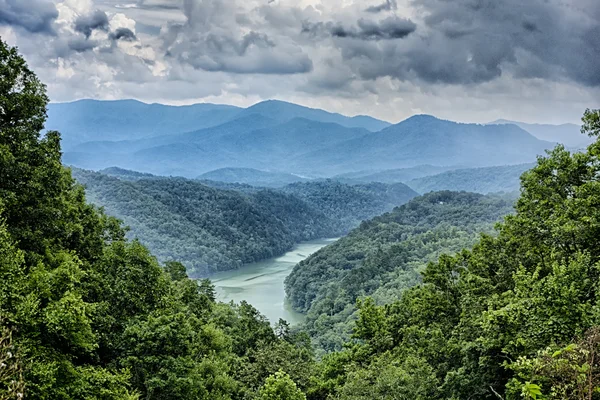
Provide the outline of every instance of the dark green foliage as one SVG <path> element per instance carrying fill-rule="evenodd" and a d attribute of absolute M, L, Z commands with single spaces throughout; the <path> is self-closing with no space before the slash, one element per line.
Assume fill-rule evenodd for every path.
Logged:
<path fill-rule="evenodd" d="M 359 316 L 354 329 L 354 340 L 343 353 L 344 357 L 326 358 L 315 390 L 325 391 L 339 398 L 351 398 L 361 391 L 376 396 L 387 373 L 381 368 L 397 367 L 392 383 L 401 385 L 396 393 L 410 393 L 411 398 L 448 399 L 521 399 L 596 399 L 600 388 L 596 355 L 599 349 L 598 343 L 600 276 L 600 181 L 600 142 L 594 142 L 585 153 L 571 154 L 560 146 L 538 161 L 537 165 L 522 176 L 521 196 L 516 204 L 516 212 L 499 225 L 497 236 L 483 236 L 471 250 L 464 250 L 453 256 L 446 255 L 429 264 L 422 274 L 424 283 L 408 290 L 394 303 L 378 306 L 371 300 L 359 301 Z M 586 112 L 584 123 L 586 132 L 594 133 L 600 126 L 594 112 Z M 419 371 L 420 379 L 410 379 L 413 372 Z"/>
<path fill-rule="evenodd" d="M 266 320 L 249 305 L 232 306 L 216 303 L 214 289 L 208 281 L 197 282 L 189 279 L 182 265 L 174 262 L 163 267 L 138 241 L 128 241 L 119 223 L 86 203 L 83 192 L 60 162 L 59 135 L 51 132 L 44 137 L 39 136 L 45 117 L 46 99 L 43 88 L 16 52 L 0 41 L 0 158 L 2 172 L 0 181 L 0 396 L 14 398 L 24 391 L 26 398 L 47 400 L 74 399 L 243 399 L 255 397 L 272 368 L 286 370 L 306 382 L 300 371 L 311 371 L 313 362 L 305 341 L 294 342 L 277 336 Z M 277 354 L 265 370 L 263 355 Z M 169 190 L 151 194 L 174 200 Z"/>
<path fill-rule="evenodd" d="M 348 185 L 330 180 L 323 181 L 300 183 L 294 183 L 281 189 L 286 193 L 293 194 L 338 223 L 344 233 L 355 227 L 363 221 L 391 210 L 395 207 L 403 204 L 418 195 L 417 193 L 402 183 L 390 184 L 375 183 Z"/>
<path fill-rule="evenodd" d="M 368 185 L 352 186 L 331 182 L 309 183 L 302 186 L 290 186 L 281 191 L 251 188 L 228 189 L 208 186 L 200 182 L 178 178 L 160 178 L 127 180 L 114 178 L 102 174 L 74 169 L 74 176 L 85 186 L 91 202 L 104 207 L 106 212 L 123 220 L 131 229 L 129 236 L 138 238 L 154 252 L 160 260 L 177 260 L 185 264 L 193 276 L 201 276 L 215 271 L 239 268 L 241 265 L 282 254 L 298 242 L 319 238 L 340 236 L 362 221 L 405 202 L 417 194 L 404 185 Z"/>
<path fill-rule="evenodd" d="M 330 351 L 340 349 L 343 342 L 348 339 L 352 321 L 355 317 L 355 302 L 360 296 L 373 295 L 380 303 L 387 303 L 398 299 L 403 290 L 420 282 L 420 273 L 427 263 L 434 260 L 443 252 L 455 252 L 474 243 L 482 231 L 491 230 L 493 223 L 512 211 L 513 200 L 470 193 L 436 192 L 417 198 L 387 214 L 363 223 L 347 236 L 321 250 L 296 266 L 286 281 L 286 291 L 293 306 L 300 311 L 307 313 L 306 328 L 320 348 Z"/>

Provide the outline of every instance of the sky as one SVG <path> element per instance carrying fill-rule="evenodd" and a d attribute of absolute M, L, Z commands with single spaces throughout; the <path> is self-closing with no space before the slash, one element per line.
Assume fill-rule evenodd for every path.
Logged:
<path fill-rule="evenodd" d="M 502 118 L 526 122 L 555 123 L 578 122 L 585 108 L 600 108 L 600 0 L 0 0 L 0 38 L 18 49 L 47 86 L 51 101 L 62 102 L 84 98 L 105 99 L 135 99 L 168 104 L 219 103 L 247 106 L 268 99 L 278 99 L 349 115 L 368 114 L 394 123 L 421 112 L 456 121 L 487 122 Z"/>

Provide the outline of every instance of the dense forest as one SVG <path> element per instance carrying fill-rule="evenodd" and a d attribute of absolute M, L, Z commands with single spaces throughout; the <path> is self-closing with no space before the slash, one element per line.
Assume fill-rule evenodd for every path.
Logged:
<path fill-rule="evenodd" d="M 88 198 L 92 203 L 103 207 L 107 214 L 121 219 L 131 229 L 128 238 L 138 238 L 162 261 L 175 260 L 182 262 L 193 276 L 205 276 L 213 272 L 238 268 L 244 264 L 269 258 L 286 252 L 296 243 L 317 238 L 336 237 L 344 234 L 364 220 L 389 210 L 418 195 L 404 184 L 346 185 L 335 182 L 308 183 L 300 186 L 293 185 L 281 191 L 217 183 L 213 188 L 202 182 L 180 178 L 159 177 L 118 169 L 110 169 L 104 172 L 114 176 L 73 168 L 74 177 L 85 186 Z"/>
<path fill-rule="evenodd" d="M 396 392 L 396 398 L 429 399 L 597 399 L 600 386 L 600 369 L 598 362 L 600 348 L 599 319 L 600 212 L 600 142 L 596 141 L 586 152 L 571 154 L 560 145 L 521 177 L 521 195 L 516 204 L 516 212 L 498 226 L 496 235 L 483 235 L 470 250 L 465 249 L 454 255 L 443 255 L 429 264 L 421 274 L 423 283 L 405 291 L 396 302 L 380 306 L 372 297 L 358 300 L 359 316 L 353 330 L 353 342 L 342 351 L 328 356 L 320 367 L 320 376 L 323 380 L 319 396 L 328 393 L 343 399 L 389 398 L 390 391 Z M 596 138 L 600 134 L 600 110 L 585 112 L 583 130 Z"/>
<path fill-rule="evenodd" d="M 119 222 L 87 203 L 82 186 L 76 184 L 69 171 L 61 165 L 60 138 L 56 131 L 40 136 L 44 123 L 47 101 L 45 89 L 14 49 L 0 42 L 0 241 L 0 398 L 5 399 L 196 399 L 271 399 L 273 394 L 284 393 L 287 398 L 304 398 L 301 391 L 307 388 L 314 363 L 306 336 L 291 334 L 283 321 L 274 329 L 250 304 L 230 305 L 216 303 L 214 289 L 208 281 L 198 282 L 188 279 L 183 264 L 172 262 L 161 266 L 145 247 L 136 241 L 128 241 Z"/>
<path fill-rule="evenodd" d="M 86 202 L 84 190 L 61 164 L 60 134 L 52 131 L 42 135 L 48 101 L 44 87 L 15 50 L 0 41 L 0 304 L 0 399 L 230 399 L 249 400 L 484 399 L 597 399 L 600 388 L 600 244 L 600 110 L 585 111 L 582 130 L 597 140 L 584 152 L 573 154 L 559 146 L 521 176 L 521 193 L 513 213 L 498 224 L 494 234 L 484 234 L 470 247 L 472 235 L 509 210 L 512 200 L 464 193 L 433 193 L 365 224 L 348 238 L 364 235 L 366 248 L 378 243 L 398 243 L 378 251 L 357 249 L 356 262 L 341 244 L 336 248 L 356 279 L 347 271 L 336 283 L 354 290 L 358 312 L 351 336 L 342 349 L 316 360 L 307 333 L 292 331 L 284 320 L 272 326 L 250 304 L 218 304 L 209 281 L 189 280 L 183 265 L 175 262 L 160 264 L 140 242 L 128 240 L 120 222 Z M 386 287 L 380 276 L 396 273 L 398 287 Z M 294 294 L 296 307 L 312 306 L 315 300 Z M 336 309 L 324 301 L 324 313 Z M 350 298 L 340 295 L 342 306 Z M 319 262 L 317 255 L 305 264 Z M 433 254 L 450 250 L 454 255 Z M 375 286 L 386 288 L 377 295 Z M 409 243 L 419 241 L 414 251 Z M 433 260 L 420 268 L 426 258 Z M 458 245 L 469 247 L 457 252 Z"/>
<path fill-rule="evenodd" d="M 378 303 L 387 304 L 399 299 L 405 289 L 417 285 L 420 281 L 420 274 L 429 261 L 434 261 L 443 253 L 456 252 L 473 244 L 479 236 L 479 232 L 491 231 L 495 222 L 512 211 L 513 199 L 461 192 L 435 192 L 415 199 L 391 212 L 363 223 L 348 235 L 314 254 L 297 265 L 286 280 L 286 291 L 293 307 L 308 315 L 303 328 L 312 336 L 320 351 L 340 350 L 350 337 L 356 314 L 356 300 L 367 295 L 372 296 Z"/>

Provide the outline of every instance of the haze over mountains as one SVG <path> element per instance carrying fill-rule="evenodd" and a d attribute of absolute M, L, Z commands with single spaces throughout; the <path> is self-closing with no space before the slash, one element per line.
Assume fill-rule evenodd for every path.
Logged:
<path fill-rule="evenodd" d="M 400 173 L 405 181 L 454 169 L 529 163 L 556 143 L 540 139 L 542 135 L 536 129 L 528 130 L 514 124 L 466 124 L 443 120 L 427 115 L 417 115 L 393 125 L 367 116 L 350 117 L 279 101 L 265 101 L 244 109 L 231 106 L 204 104 L 180 107 L 141 103 L 133 100 L 111 101 L 84 100 L 71 103 L 50 104 L 47 128 L 61 131 L 65 148 L 63 163 L 96 171 L 113 166 L 160 175 L 175 175 L 191 178 L 212 179 L 266 186 L 279 186 L 307 178 L 350 177 L 354 174 L 363 174 L 362 182 L 370 174 L 385 174 L 370 179 L 384 182 L 386 171 L 419 171 L 412 175 Z M 563 137 L 552 133 L 543 138 L 554 140 Z M 203 175 L 216 170 L 222 170 L 215 176 Z M 269 173 L 284 174 L 275 179 Z M 229 169 L 229 178 L 221 174 Z M 233 174 L 232 168 L 242 168 Z"/>
<path fill-rule="evenodd" d="M 585 135 L 581 134 L 579 125 L 569 123 L 569 124 L 554 125 L 546 124 L 531 124 L 501 119 L 490 123 L 491 124 L 513 124 L 518 126 L 540 139 L 564 144 L 565 146 L 578 149 L 586 146 L 594 142 L 591 138 Z"/>

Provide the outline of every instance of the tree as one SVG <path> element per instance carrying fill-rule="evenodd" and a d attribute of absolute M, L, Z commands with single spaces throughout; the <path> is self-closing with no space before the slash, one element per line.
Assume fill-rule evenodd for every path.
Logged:
<path fill-rule="evenodd" d="M 306 396 L 298 388 L 291 378 L 285 373 L 280 371 L 270 376 L 266 379 L 264 386 L 259 391 L 258 396 L 258 400 L 306 400 Z"/>
<path fill-rule="evenodd" d="M 21 362 L 18 355 L 18 351 L 13 344 L 12 331 L 4 325 L 4 321 L 0 318 L 0 399 L 20 400 L 23 396 L 25 387 Z"/>

